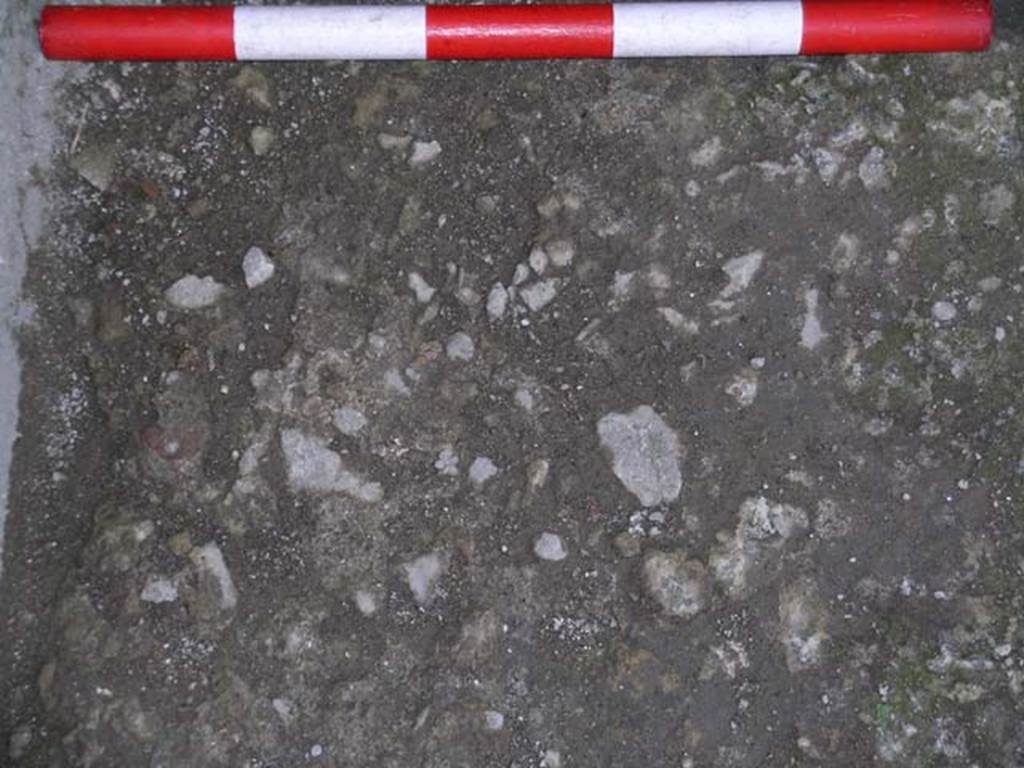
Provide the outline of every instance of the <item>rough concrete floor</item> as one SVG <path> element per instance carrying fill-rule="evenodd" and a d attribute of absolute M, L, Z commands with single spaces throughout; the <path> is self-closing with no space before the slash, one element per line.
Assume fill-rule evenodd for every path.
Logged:
<path fill-rule="evenodd" d="M 60 86 L 57 152 L 42 178 L 53 209 L 23 286 L 35 316 L 21 331 L 24 377 L 0 602 L 0 764 L 16 766 L 431 766 L 1024 766 L 1024 225 L 1024 51 L 1020 7 L 1006 2 L 993 52 L 974 56 L 475 64 L 96 65 Z"/>

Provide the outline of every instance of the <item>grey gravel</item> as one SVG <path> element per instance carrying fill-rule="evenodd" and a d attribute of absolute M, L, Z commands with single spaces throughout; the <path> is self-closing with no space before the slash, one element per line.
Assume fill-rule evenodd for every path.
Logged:
<path fill-rule="evenodd" d="M 673 501 L 678 497 L 682 487 L 680 464 L 680 447 L 677 435 L 651 407 L 643 405 L 627 413 L 612 413 L 605 416 L 598 422 L 597 429 L 601 444 L 610 455 L 612 470 L 628 491 L 635 495 L 643 506 L 650 507 Z"/>
<path fill-rule="evenodd" d="M 168 303 L 178 309 L 189 310 L 203 309 L 215 305 L 225 292 L 225 287 L 209 276 L 201 278 L 190 274 L 179 279 L 168 288 L 164 294 Z"/>

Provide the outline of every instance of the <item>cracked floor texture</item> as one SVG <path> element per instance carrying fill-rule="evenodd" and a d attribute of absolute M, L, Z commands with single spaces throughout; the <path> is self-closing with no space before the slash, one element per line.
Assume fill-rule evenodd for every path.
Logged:
<path fill-rule="evenodd" d="M 1024 99 L 1022 10 L 1004 3 L 992 52 L 979 55 L 532 63 L 100 64 L 78 69 L 58 87 L 53 165 L 39 178 L 52 208 L 23 284 L 34 317 L 19 330 L 24 372 L 0 598 L 0 764 L 15 766 L 498 767 L 1024 766 Z"/>

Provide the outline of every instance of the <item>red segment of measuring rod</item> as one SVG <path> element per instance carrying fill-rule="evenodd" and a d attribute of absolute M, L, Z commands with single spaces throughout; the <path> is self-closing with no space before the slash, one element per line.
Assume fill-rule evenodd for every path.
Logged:
<path fill-rule="evenodd" d="M 991 40 L 992 26 L 991 0 L 803 0 L 803 30 L 801 55 L 906 52 L 971 51 L 988 49 Z"/>
<path fill-rule="evenodd" d="M 613 55 L 613 6 L 609 4 L 502 6 L 427 6 L 427 59 L 529 59 L 552 58 L 605 58 Z"/>
<path fill-rule="evenodd" d="M 40 42 L 44 55 L 51 59 L 78 60 L 235 60 L 234 9 L 229 7 L 61 6 L 47 6 L 42 13 L 39 29 Z"/>

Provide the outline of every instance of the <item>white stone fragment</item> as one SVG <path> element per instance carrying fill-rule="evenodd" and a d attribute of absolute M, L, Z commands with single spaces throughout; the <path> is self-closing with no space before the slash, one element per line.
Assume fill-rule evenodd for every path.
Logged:
<path fill-rule="evenodd" d="M 700 147 L 695 150 L 691 151 L 688 156 L 689 162 L 694 166 L 700 168 L 707 168 L 712 166 L 717 162 L 721 155 L 723 147 L 722 141 L 719 136 L 715 136 L 705 141 Z"/>
<path fill-rule="evenodd" d="M 699 333 L 700 327 L 697 322 L 687 317 L 672 307 L 659 307 L 657 311 L 662 318 L 674 329 L 678 330 L 686 335 L 693 336 Z"/>
<path fill-rule="evenodd" d="M 677 435 L 650 406 L 642 405 L 628 413 L 609 413 L 598 422 L 597 429 L 601 445 L 610 453 L 613 472 L 627 489 L 637 497 L 643 506 L 648 507 L 676 500 L 683 484 L 679 465 L 680 448 Z"/>
<path fill-rule="evenodd" d="M 410 394 L 410 389 L 402 377 L 401 373 L 396 369 L 392 368 L 385 372 L 384 379 L 384 384 L 386 389 L 398 395 L 407 396 Z"/>
<path fill-rule="evenodd" d="M 815 585 L 807 579 L 790 585 L 783 589 L 779 607 L 779 618 L 781 630 L 781 640 L 785 653 L 787 664 L 791 672 L 799 672 L 814 666 L 819 662 L 824 644 L 828 637 L 825 629 L 827 617 Z"/>
<path fill-rule="evenodd" d="M 505 719 L 502 713 L 492 710 L 487 710 L 484 714 L 484 720 L 485 728 L 490 731 L 498 731 L 503 729 Z"/>
<path fill-rule="evenodd" d="M 567 556 L 567 552 L 560 536 L 550 532 L 544 532 L 535 539 L 533 550 L 536 556 L 542 560 L 551 561 L 559 561 L 564 560 Z"/>
<path fill-rule="evenodd" d="M 493 285 L 489 291 L 486 303 L 486 308 L 488 316 L 492 322 L 496 322 L 504 317 L 506 311 L 508 300 L 508 290 L 499 282 Z"/>
<path fill-rule="evenodd" d="M 548 255 L 542 247 L 538 246 L 532 249 L 528 258 L 528 262 L 532 270 L 538 275 L 543 275 L 547 268 L 549 263 Z"/>
<path fill-rule="evenodd" d="M 436 598 L 438 584 L 447 566 L 447 558 L 435 551 L 421 556 L 410 562 L 403 565 L 406 575 L 409 588 L 418 604 L 422 606 L 428 606 Z"/>
<path fill-rule="evenodd" d="M 756 371 L 752 369 L 745 369 L 734 376 L 731 382 L 726 388 L 726 393 L 732 397 L 742 409 L 751 405 L 755 401 L 758 390 L 758 375 Z"/>
<path fill-rule="evenodd" d="M 529 265 L 526 263 L 521 263 L 516 266 L 513 277 L 513 285 L 518 286 L 525 282 L 530 276 L 531 271 Z"/>
<path fill-rule="evenodd" d="M 242 264 L 246 286 L 250 289 L 256 288 L 270 280 L 275 272 L 275 264 L 261 248 L 253 246 L 245 253 Z"/>
<path fill-rule="evenodd" d="M 498 473 L 498 469 L 491 459 L 485 456 L 481 456 L 474 459 L 469 470 L 469 479 L 475 486 L 480 487 Z"/>
<path fill-rule="evenodd" d="M 946 301 L 938 301 L 933 304 L 931 311 L 933 319 L 939 322 L 949 322 L 956 318 L 958 311 L 953 303 Z"/>
<path fill-rule="evenodd" d="M 705 567 L 699 561 L 688 559 L 682 552 L 674 553 L 654 552 L 645 559 L 643 567 L 644 584 L 648 592 L 668 615 L 684 618 L 690 617 L 701 611 L 706 603 L 707 580 Z"/>
<path fill-rule="evenodd" d="M 158 603 L 172 602 L 178 598 L 178 588 L 171 580 L 164 578 L 150 578 L 140 593 L 140 599 L 145 602 Z"/>
<path fill-rule="evenodd" d="M 529 412 L 533 410 L 535 403 L 535 399 L 531 391 L 525 387 L 520 387 L 515 390 L 513 397 L 518 406 Z"/>
<path fill-rule="evenodd" d="M 358 590 L 354 592 L 353 597 L 356 607 L 363 615 L 368 616 L 374 614 L 378 608 L 376 600 L 372 592 L 365 590 Z"/>
<path fill-rule="evenodd" d="M 887 163 L 884 150 L 876 146 L 867 153 L 860 164 L 858 170 L 859 177 L 867 190 L 874 191 L 888 187 L 889 183 Z"/>
<path fill-rule="evenodd" d="M 471 337 L 467 334 L 463 332 L 457 332 L 448 339 L 446 346 L 446 353 L 449 359 L 460 361 L 467 362 L 473 359 L 475 352 L 475 346 Z"/>
<path fill-rule="evenodd" d="M 189 556 L 198 573 L 201 578 L 210 579 L 218 591 L 220 607 L 224 610 L 232 610 L 237 604 L 238 595 L 230 573 L 226 565 L 222 552 L 215 543 L 211 542 L 202 546 L 193 548 Z"/>
<path fill-rule="evenodd" d="M 764 253 L 758 250 L 742 256 L 730 259 L 723 264 L 722 268 L 729 279 L 729 283 L 720 291 L 720 298 L 727 299 L 744 291 L 750 284 L 763 263 Z"/>
<path fill-rule="evenodd" d="M 293 491 L 320 493 L 343 493 L 359 500 L 372 503 L 382 500 L 383 490 L 379 483 L 365 481 L 358 475 L 345 468 L 339 455 L 327 447 L 327 441 L 319 437 L 307 434 L 296 428 L 282 429 L 280 441 L 287 467 L 288 481 Z"/>
<path fill-rule="evenodd" d="M 251 129 L 249 140 L 250 146 L 254 154 L 258 157 L 264 156 L 270 152 L 276 138 L 276 135 L 273 129 L 266 126 L 256 126 Z"/>
<path fill-rule="evenodd" d="M 571 265 L 575 254 L 575 246 L 570 240 L 564 239 L 557 239 L 546 244 L 545 249 L 552 265 L 556 268 L 563 269 Z"/>
<path fill-rule="evenodd" d="M 433 467 L 441 474 L 447 476 L 454 476 L 458 474 L 458 468 L 459 460 L 457 454 L 452 445 L 446 445 L 440 451 Z"/>
<path fill-rule="evenodd" d="M 519 294 L 524 302 L 531 312 L 536 312 L 542 309 L 555 299 L 558 290 L 559 282 L 557 279 L 545 279 L 537 282 L 521 290 Z"/>
<path fill-rule="evenodd" d="M 413 150 L 409 162 L 412 167 L 419 167 L 427 164 L 435 160 L 441 153 L 442 149 L 440 143 L 435 140 L 427 142 L 417 141 L 413 143 Z"/>
<path fill-rule="evenodd" d="M 813 350 L 828 336 L 822 328 L 818 313 L 819 291 L 813 288 L 807 288 L 804 293 L 805 314 L 800 337 L 800 345 L 809 350 Z"/>
<path fill-rule="evenodd" d="M 333 422 L 336 428 L 343 434 L 349 436 L 353 436 L 359 433 L 367 424 L 367 420 L 363 413 L 357 409 L 350 406 L 342 406 L 334 411 L 333 418 Z"/>
<path fill-rule="evenodd" d="M 429 303 L 435 294 L 435 289 L 427 283 L 420 273 L 414 271 L 408 274 L 408 286 L 413 292 L 418 302 L 424 304 Z"/>
<path fill-rule="evenodd" d="M 179 309 L 188 310 L 202 309 L 214 305 L 221 297 L 225 290 L 224 286 L 209 276 L 200 278 L 192 274 L 188 274 L 177 281 L 166 290 L 164 295 L 169 304 Z"/>

